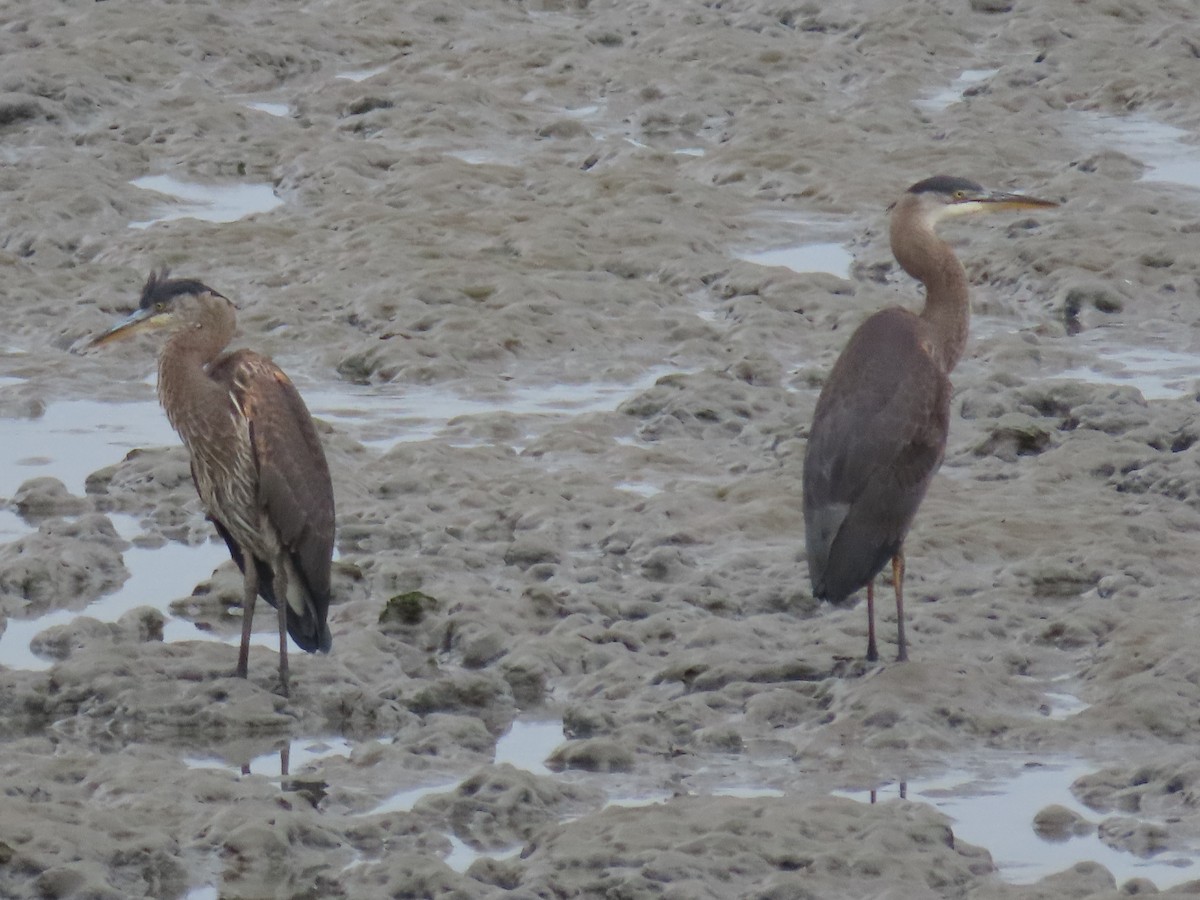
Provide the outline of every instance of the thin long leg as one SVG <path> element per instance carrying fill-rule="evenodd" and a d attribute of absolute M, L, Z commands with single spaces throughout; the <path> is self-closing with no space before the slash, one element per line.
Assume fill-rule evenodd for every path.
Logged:
<path fill-rule="evenodd" d="M 277 612 L 279 635 L 279 671 L 282 697 L 289 697 L 289 688 L 287 646 L 287 595 L 288 588 L 286 567 L 282 557 L 277 560 L 273 576 L 273 581 L 277 605 Z"/>
<path fill-rule="evenodd" d="M 253 617 L 258 590 L 257 569 L 252 555 L 247 553 L 243 549 L 243 559 L 246 564 L 244 568 L 243 619 L 242 638 L 240 648 L 236 673 L 238 677 L 246 678 L 248 674 L 248 659 Z"/>
<path fill-rule="evenodd" d="M 897 661 L 902 662 L 908 660 L 906 640 L 905 623 L 903 604 L 903 583 L 905 571 L 905 559 L 902 547 L 892 559 L 893 576 L 897 613 L 897 628 L 898 652 Z"/>
<path fill-rule="evenodd" d="M 867 659 L 870 663 L 878 661 L 878 654 L 876 642 L 874 607 L 874 578 L 867 585 L 868 640 Z"/>

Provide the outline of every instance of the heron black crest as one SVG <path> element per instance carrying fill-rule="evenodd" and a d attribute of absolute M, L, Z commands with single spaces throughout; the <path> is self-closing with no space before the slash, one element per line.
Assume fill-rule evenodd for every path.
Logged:
<path fill-rule="evenodd" d="M 952 194 L 957 191 L 965 191 L 975 194 L 982 193 L 984 190 L 981 185 L 968 179 L 953 176 L 937 175 L 920 181 L 908 189 L 908 193 L 916 194 L 927 193 L 933 193 Z"/>
<path fill-rule="evenodd" d="M 220 296 L 220 294 L 198 280 L 192 279 L 169 279 L 169 269 L 164 268 L 150 274 L 142 289 L 139 305 L 141 309 L 146 309 L 158 303 L 168 303 L 177 296 L 210 293 Z"/>
<path fill-rule="evenodd" d="M 306 651 L 329 651 L 332 641 L 327 619 L 335 528 L 333 488 L 317 428 L 295 386 L 271 360 L 248 349 L 225 350 L 237 330 L 234 303 L 196 279 L 170 279 L 165 269 L 148 276 L 137 310 L 91 342 L 91 347 L 150 330 L 164 336 L 159 352 L 158 393 L 162 406 L 189 453 L 193 479 L 202 504 L 243 574 L 243 626 L 236 675 L 246 678 L 254 607 L 258 596 L 277 608 L 280 690 L 288 695 L 287 635 Z"/>

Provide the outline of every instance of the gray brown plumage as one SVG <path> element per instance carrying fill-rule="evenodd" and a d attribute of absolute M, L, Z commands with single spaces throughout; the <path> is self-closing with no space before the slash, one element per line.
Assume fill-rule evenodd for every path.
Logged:
<path fill-rule="evenodd" d="M 818 400 L 808 440 L 803 479 L 807 558 L 814 596 L 840 604 L 865 585 L 868 592 L 868 660 L 878 659 L 874 625 L 873 579 L 891 560 L 897 606 L 898 660 L 907 659 L 903 608 L 904 538 L 943 456 L 947 439 L 952 388 L 948 377 L 964 351 L 970 319 L 967 275 L 951 248 L 934 234 L 935 224 L 948 217 L 995 210 L 1052 207 L 1055 203 L 1021 195 L 988 191 L 968 180 L 939 175 L 912 186 L 894 206 L 890 230 L 891 248 L 902 269 L 925 284 L 926 300 L 920 315 L 895 306 L 873 314 L 854 332 L 834 366 Z"/>
<path fill-rule="evenodd" d="M 327 623 L 334 533 L 334 502 L 327 463 L 311 416 L 294 385 L 273 361 L 243 348 L 220 355 L 235 333 L 236 316 L 232 302 L 197 280 L 168 279 L 165 273 L 151 275 L 143 289 L 138 310 L 91 343 L 95 346 L 148 328 L 165 327 L 170 331 L 159 353 L 158 393 L 162 407 L 190 453 L 193 479 L 207 513 L 243 574 L 244 623 L 237 674 L 246 677 L 254 603 L 259 595 L 277 609 L 280 632 L 280 675 L 283 694 L 288 694 L 286 633 L 304 650 L 328 652 L 332 642 Z"/>

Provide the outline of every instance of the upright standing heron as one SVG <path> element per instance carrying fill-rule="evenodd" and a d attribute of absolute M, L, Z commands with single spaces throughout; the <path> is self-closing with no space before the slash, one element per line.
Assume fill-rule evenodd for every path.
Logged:
<path fill-rule="evenodd" d="M 158 396 L 168 418 L 189 451 L 194 483 L 207 513 L 243 574 L 243 629 L 236 675 L 246 677 L 254 607 L 259 595 L 278 610 L 279 670 L 283 696 L 288 696 L 287 634 L 306 652 L 329 652 L 332 638 L 327 624 L 334 531 L 334 503 L 328 466 L 312 418 L 294 385 L 276 364 L 251 350 L 241 349 L 221 354 L 236 332 L 236 313 L 230 300 L 197 280 L 169 279 L 166 272 L 151 274 L 142 290 L 138 310 L 90 343 L 93 347 L 149 329 L 166 327 L 168 334 L 158 358 Z"/>
<path fill-rule="evenodd" d="M 835 364 L 817 402 L 804 464 L 803 493 L 807 556 L 814 596 L 839 605 L 863 586 L 867 588 L 868 639 L 867 660 L 878 660 L 874 621 L 874 578 L 891 559 L 897 610 L 898 661 L 907 660 L 903 607 L 904 539 L 931 480 L 942 461 L 946 445 L 952 387 L 948 376 L 964 352 L 970 317 L 967 274 L 950 246 L 937 237 L 934 225 L 947 218 L 999 210 L 1055 207 L 1056 203 L 1022 195 L 990 191 L 967 179 L 938 175 L 913 185 L 893 206 L 890 228 L 891 250 L 902 268 L 925 285 L 926 299 L 920 315 L 895 306 L 873 314 L 854 332 Z"/>

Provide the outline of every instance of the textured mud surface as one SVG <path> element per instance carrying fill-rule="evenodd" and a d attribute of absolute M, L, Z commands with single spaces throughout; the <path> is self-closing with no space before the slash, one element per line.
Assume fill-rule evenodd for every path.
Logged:
<path fill-rule="evenodd" d="M 105 2 L 0 11 L 0 269 L 7 320 L 0 356 L 0 735 L 0 895 L 16 897 L 762 897 L 1108 897 L 1166 889 L 1200 892 L 1200 667 L 1197 606 L 1200 178 L 1197 11 L 1191 2 L 649 2 L 177 3 Z M 801 554 L 800 468 L 818 387 L 853 327 L 877 307 L 921 300 L 886 248 L 886 206 L 910 183 L 939 172 L 1061 200 L 1061 209 L 947 228 L 973 282 L 974 338 L 958 371 L 949 453 L 908 541 L 909 664 L 892 664 L 894 620 L 881 585 L 885 664 L 865 665 L 865 611 L 816 604 Z M 248 682 L 234 679 L 240 581 L 202 515 L 181 449 L 154 402 L 152 344 L 71 352 L 133 304 L 147 271 L 162 265 L 207 282 L 239 303 L 242 342 L 271 355 L 293 376 L 321 423 L 339 502 L 332 654 L 293 657 L 293 698 L 277 696 L 270 616 L 262 614 Z M 1029 773 L 1066 779 L 1006 825 L 1001 807 Z M 754 254 L 812 244 L 798 272 Z M 1014 834 L 1043 849 L 1038 866 L 999 841 Z M 970 832 L 967 804 L 998 825 Z"/>

